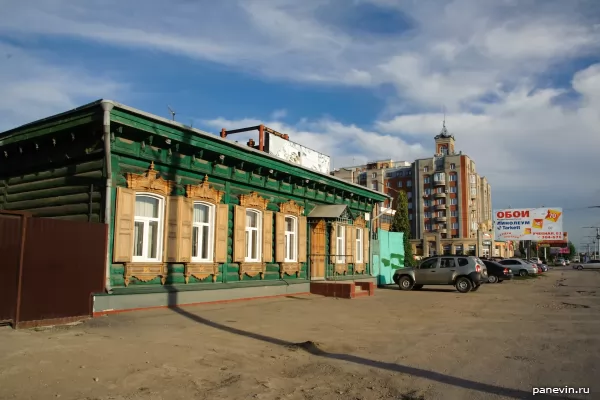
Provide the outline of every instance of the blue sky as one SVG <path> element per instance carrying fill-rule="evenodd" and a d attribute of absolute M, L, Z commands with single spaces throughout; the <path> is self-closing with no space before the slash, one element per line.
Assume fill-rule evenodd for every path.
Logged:
<path fill-rule="evenodd" d="M 411 160 L 432 155 L 433 137 L 440 131 L 443 108 L 447 114 L 447 126 L 457 139 L 457 147 L 475 159 L 478 172 L 491 180 L 494 208 L 551 206 L 564 207 L 566 226 L 575 242 L 586 243 L 589 232 L 580 227 L 600 224 L 600 210 L 585 209 L 591 205 L 600 205 L 600 192 L 595 167 L 600 141 L 600 3 L 594 0 L 445 0 L 433 1 L 401 0 L 269 0 L 191 1 L 41 0 L 22 1 L 4 0 L 0 17 L 0 84 L 4 94 L 0 100 L 0 131 L 101 98 L 108 98 L 166 117 L 168 104 L 176 110 L 178 120 L 212 132 L 261 122 L 290 134 L 291 139 L 331 155 L 336 167 L 377 159 Z"/>

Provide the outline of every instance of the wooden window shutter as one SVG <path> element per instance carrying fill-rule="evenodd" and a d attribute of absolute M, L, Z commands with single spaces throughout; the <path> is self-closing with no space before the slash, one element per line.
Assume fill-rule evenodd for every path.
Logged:
<path fill-rule="evenodd" d="M 369 228 L 364 228 L 362 229 L 363 233 L 363 264 L 371 263 L 370 262 L 369 244 L 370 238 L 370 232 Z"/>
<path fill-rule="evenodd" d="M 172 206 L 171 203 L 177 201 L 176 197 L 168 196 L 165 199 L 163 219 L 163 236 L 162 259 L 163 262 L 167 262 L 168 258 L 169 244 L 170 246 L 169 239 L 169 214 Z M 176 249 L 177 242 L 175 237 L 174 244 Z"/>
<path fill-rule="evenodd" d="M 276 213 L 276 219 L 275 234 L 276 238 L 275 243 L 276 247 L 275 248 L 275 262 L 279 263 L 284 262 L 285 258 L 285 215 L 282 213 Z"/>
<path fill-rule="evenodd" d="M 233 258 L 233 262 L 242 262 L 245 260 L 246 248 L 245 238 L 246 218 L 246 208 L 241 206 L 235 206 L 234 211 L 234 235 Z"/>
<path fill-rule="evenodd" d="M 298 262 L 302 263 L 307 261 L 307 218 L 301 215 L 298 219 Z"/>
<path fill-rule="evenodd" d="M 352 256 L 354 252 L 353 249 L 353 232 L 354 230 L 352 225 L 346 225 L 345 228 L 345 243 L 346 251 L 345 255 L 349 257 L 346 259 L 346 263 L 351 263 L 354 261 L 353 260 Z"/>
<path fill-rule="evenodd" d="M 193 213 L 194 204 L 192 199 L 189 198 L 179 197 L 179 210 L 178 229 L 179 229 L 177 262 L 191 262 L 192 250 Z"/>
<path fill-rule="evenodd" d="M 227 263 L 228 241 L 229 208 L 227 204 L 219 204 L 216 206 L 215 245 L 215 263 Z"/>
<path fill-rule="evenodd" d="M 118 187 L 117 190 L 115 215 L 113 257 L 113 262 L 131 262 L 133 254 L 134 232 L 135 206 L 135 191 L 127 188 Z"/>
<path fill-rule="evenodd" d="M 167 262 L 178 262 L 179 246 L 179 237 L 181 234 L 181 218 L 180 214 L 181 210 L 181 198 L 179 197 L 173 196 L 168 198 L 165 216 L 166 232 L 166 246 L 164 252 L 165 253 Z"/>
<path fill-rule="evenodd" d="M 273 211 L 263 211 L 263 243 L 262 254 L 263 262 L 273 262 Z"/>
<path fill-rule="evenodd" d="M 330 261 L 336 263 L 337 259 L 336 257 L 337 255 L 337 223 L 332 223 L 330 231 L 330 254 L 332 257 L 332 261 Z"/>

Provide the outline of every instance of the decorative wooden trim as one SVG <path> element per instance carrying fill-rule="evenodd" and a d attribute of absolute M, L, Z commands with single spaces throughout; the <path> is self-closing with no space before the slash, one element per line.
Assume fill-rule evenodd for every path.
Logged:
<path fill-rule="evenodd" d="M 283 279 L 283 274 L 290 276 L 294 274 L 298 277 L 299 277 L 301 270 L 301 263 L 295 262 L 292 262 L 288 263 L 280 263 L 280 272 L 279 270 L 280 279 Z"/>
<path fill-rule="evenodd" d="M 186 197 L 195 200 L 199 200 L 208 202 L 216 205 L 220 203 L 223 196 L 224 192 L 211 187 L 208 181 L 208 177 L 206 174 L 202 183 L 198 185 L 185 185 Z"/>
<path fill-rule="evenodd" d="M 279 205 L 280 211 L 283 214 L 293 215 L 299 217 L 303 214 L 304 210 L 304 207 L 303 207 L 298 204 L 293 200 L 288 201 Z"/>
<path fill-rule="evenodd" d="M 124 264 L 125 268 L 124 273 L 124 282 L 126 287 L 128 286 L 132 277 L 134 277 L 143 282 L 148 282 L 160 276 L 162 286 L 164 285 L 167 277 L 167 263 L 161 263 L 128 262 Z"/>
<path fill-rule="evenodd" d="M 253 277 L 259 274 L 261 279 L 263 279 L 266 272 L 266 263 L 258 262 L 243 262 L 239 264 L 239 276 L 240 280 L 243 280 L 244 275 L 249 275 L 247 276 Z"/>
<path fill-rule="evenodd" d="M 353 225 L 357 227 L 366 227 L 366 222 L 363 216 L 361 215 L 360 215 L 354 220 L 354 224 Z"/>
<path fill-rule="evenodd" d="M 126 173 L 127 188 L 139 191 L 146 191 L 168 196 L 170 195 L 173 187 L 173 182 L 164 179 L 158 175 L 158 171 L 154 170 L 154 162 L 152 162 L 146 173 L 141 175 L 132 173 Z"/>
<path fill-rule="evenodd" d="M 200 280 L 202 280 L 212 275 L 212 282 L 216 282 L 219 272 L 219 263 L 186 263 L 185 266 L 184 276 L 186 285 L 189 281 L 189 277 L 192 276 Z"/>
<path fill-rule="evenodd" d="M 334 263 L 334 272 L 339 275 L 347 275 L 348 269 L 348 264 L 346 263 Z"/>
<path fill-rule="evenodd" d="M 260 210 L 265 211 L 269 202 L 270 201 L 262 197 L 256 192 L 252 192 L 249 194 L 240 196 L 240 206 L 247 208 L 252 208 Z"/>
<path fill-rule="evenodd" d="M 359 263 L 361 264 L 354 264 L 354 269 L 355 273 L 359 273 L 364 274 L 366 270 L 365 264 L 363 263 Z"/>

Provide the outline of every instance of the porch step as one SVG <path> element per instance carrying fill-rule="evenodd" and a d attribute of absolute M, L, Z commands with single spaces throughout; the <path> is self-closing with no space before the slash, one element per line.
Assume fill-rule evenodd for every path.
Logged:
<path fill-rule="evenodd" d="M 359 297 L 366 297 L 374 295 L 375 286 L 373 282 L 334 281 L 322 281 L 318 282 L 311 282 L 310 287 L 310 293 L 330 297 L 351 299 Z"/>

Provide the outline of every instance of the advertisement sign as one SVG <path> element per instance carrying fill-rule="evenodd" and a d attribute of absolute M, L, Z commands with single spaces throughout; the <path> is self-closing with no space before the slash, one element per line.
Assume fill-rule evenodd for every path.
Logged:
<path fill-rule="evenodd" d="M 555 207 L 545 208 L 511 209 L 494 210 L 494 236 L 495 240 L 517 240 L 521 241 L 525 240 L 538 241 L 564 241 L 563 230 L 563 213 L 562 208 Z"/>
<path fill-rule="evenodd" d="M 275 156 L 290 162 L 298 164 L 306 168 L 326 174 L 330 174 L 330 157 L 294 142 L 287 140 L 272 133 L 267 133 L 266 141 L 267 140 L 268 153 Z"/>
<path fill-rule="evenodd" d="M 538 243 L 540 248 L 541 247 L 564 247 L 568 245 L 568 234 L 567 232 L 563 232 L 563 239 L 561 240 L 543 240 Z"/>

